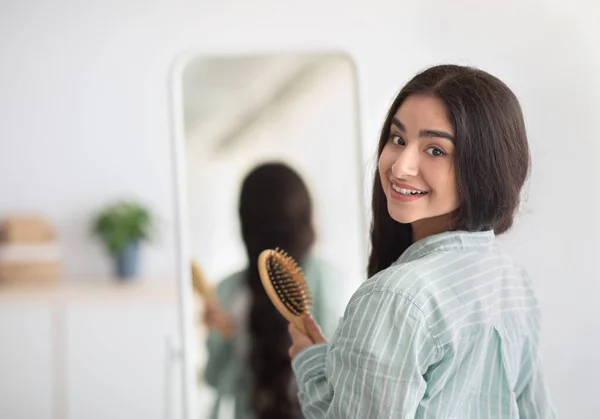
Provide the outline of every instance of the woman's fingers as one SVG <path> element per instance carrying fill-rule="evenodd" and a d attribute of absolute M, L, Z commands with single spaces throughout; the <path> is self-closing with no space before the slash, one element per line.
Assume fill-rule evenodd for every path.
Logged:
<path fill-rule="evenodd" d="M 294 358 L 298 352 L 305 348 L 314 344 L 314 343 L 309 336 L 300 330 L 291 322 L 288 327 L 288 330 L 292 339 L 292 345 L 289 350 L 289 354 L 291 358 Z"/>
<path fill-rule="evenodd" d="M 315 344 L 326 342 L 326 339 L 321 330 L 321 329 L 312 316 L 307 316 L 303 318 L 306 334 L 300 330 L 292 323 L 289 323 L 288 330 L 292 339 L 292 345 L 289 350 L 289 354 L 291 358 L 295 357 L 297 353 L 306 348 Z"/>
<path fill-rule="evenodd" d="M 303 318 L 306 331 L 308 336 L 315 344 L 320 343 L 326 342 L 326 339 L 319 325 L 312 316 L 308 315 Z"/>

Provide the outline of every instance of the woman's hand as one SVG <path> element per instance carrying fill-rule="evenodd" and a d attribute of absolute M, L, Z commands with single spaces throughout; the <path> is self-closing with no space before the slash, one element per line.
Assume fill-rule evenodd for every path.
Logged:
<path fill-rule="evenodd" d="M 290 323 L 288 329 L 292 339 L 292 345 L 289 350 L 289 354 L 292 359 L 295 357 L 298 352 L 307 347 L 320 343 L 326 342 L 326 339 L 320 327 L 311 315 L 305 315 L 303 318 L 306 333 L 304 333 L 297 328 L 293 323 Z"/>
<path fill-rule="evenodd" d="M 229 338 L 233 335 L 234 331 L 233 321 L 230 317 L 216 300 L 209 300 L 205 302 L 205 308 L 203 321 L 208 330 L 220 332 L 224 337 Z"/>

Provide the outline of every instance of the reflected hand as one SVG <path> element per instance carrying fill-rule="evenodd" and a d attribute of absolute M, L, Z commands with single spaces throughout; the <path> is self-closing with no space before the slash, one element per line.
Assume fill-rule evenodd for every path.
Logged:
<path fill-rule="evenodd" d="M 234 334 L 234 327 L 232 318 L 230 317 L 216 300 L 207 300 L 205 303 L 205 308 L 203 320 L 204 324 L 209 330 L 221 333 L 224 337 L 229 338 Z"/>
<path fill-rule="evenodd" d="M 290 323 L 288 329 L 292 339 L 292 345 L 289 350 L 289 354 L 292 359 L 297 355 L 297 353 L 306 348 L 315 344 L 322 343 L 327 341 L 320 327 L 311 315 L 305 315 L 303 318 L 306 334 L 300 330 L 292 323 Z"/>

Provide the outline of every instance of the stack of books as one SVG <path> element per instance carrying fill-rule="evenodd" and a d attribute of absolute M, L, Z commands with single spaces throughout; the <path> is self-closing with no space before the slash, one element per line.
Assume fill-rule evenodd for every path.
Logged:
<path fill-rule="evenodd" d="M 61 275 L 61 261 L 60 248 L 56 240 L 55 234 L 50 226 L 43 218 L 31 216 L 13 216 L 5 218 L 2 222 L 0 230 L 0 283 L 31 284 L 57 282 Z"/>

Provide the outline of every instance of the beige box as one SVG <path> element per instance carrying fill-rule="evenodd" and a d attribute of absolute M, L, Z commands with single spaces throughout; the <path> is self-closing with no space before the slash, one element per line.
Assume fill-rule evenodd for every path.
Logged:
<path fill-rule="evenodd" d="M 54 233 L 49 225 L 43 218 L 34 216 L 9 216 L 4 219 L 0 232 L 0 241 L 8 243 L 37 243 L 51 241 L 54 237 Z"/>

